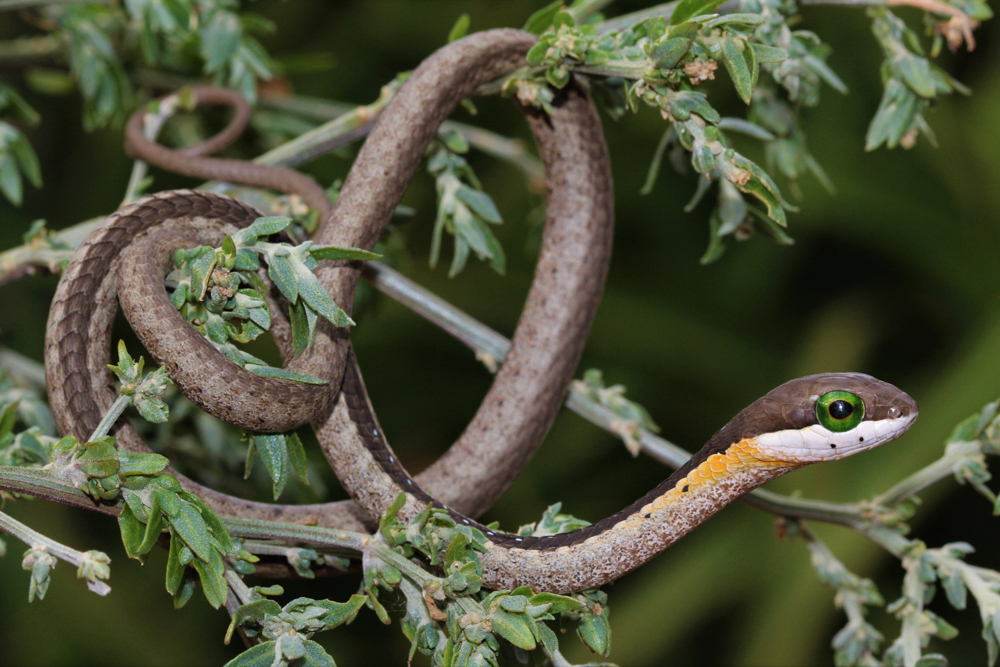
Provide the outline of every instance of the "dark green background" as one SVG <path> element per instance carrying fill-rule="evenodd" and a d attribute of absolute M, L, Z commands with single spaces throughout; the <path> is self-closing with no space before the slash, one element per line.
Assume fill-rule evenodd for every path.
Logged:
<path fill-rule="evenodd" d="M 615 174 L 617 226 L 611 276 L 580 368 L 601 367 L 609 383 L 624 383 L 675 442 L 695 450 L 739 409 L 788 378 L 812 372 L 854 370 L 872 373 L 909 391 L 921 405 L 921 419 L 903 440 L 863 456 L 798 472 L 770 486 L 774 490 L 843 502 L 865 498 L 939 456 L 950 427 L 1000 394 L 1000 122 L 1000 31 L 992 21 L 978 31 L 979 50 L 942 60 L 975 94 L 943 101 L 928 117 L 941 146 L 865 154 L 862 140 L 881 93 L 878 51 L 862 10 L 810 7 L 803 23 L 835 48 L 830 63 L 852 90 L 846 98 L 826 88 L 821 107 L 805 114 L 810 146 L 839 188 L 833 197 L 806 178 L 801 211 L 788 216 L 796 245 L 782 248 L 761 237 L 731 248 L 717 265 L 698 266 L 707 240 L 707 205 L 683 214 L 694 180 L 665 171 L 651 196 L 637 196 L 663 123 L 652 111 L 605 123 Z M 775 539 L 774 518 L 737 504 L 634 574 L 609 587 L 614 635 L 612 659 L 623 665 L 688 664 L 792 665 L 832 664 L 829 640 L 845 620 L 813 573 L 803 544 Z M 176 613 L 162 585 L 165 555 L 156 552 L 144 567 L 124 557 L 113 520 L 35 501 L 6 507 L 14 516 L 79 549 L 104 548 L 114 559 L 111 597 L 90 595 L 65 564 L 59 564 L 47 599 L 27 605 L 27 575 L 19 569 L 21 545 L 11 540 L 0 568 L 0 663 L 18 665 L 91 664 L 220 664 L 237 651 L 221 644 L 227 618 L 198 600 Z M 274 19 L 279 30 L 264 43 L 275 56 L 330 52 L 337 64 L 327 72 L 292 76 L 298 93 L 360 103 L 374 99 L 381 85 L 440 46 L 458 15 L 470 12 L 473 30 L 519 25 L 540 3 L 527 0 L 326 2 L 261 0 L 250 7 Z M 364 312 L 353 337 L 378 413 L 395 448 L 413 470 L 425 466 L 461 432 L 488 386 L 489 377 L 466 349 L 394 303 L 382 298 Z M 636 499 L 668 474 L 647 458 L 632 459 L 615 439 L 568 412 L 562 413 L 537 457 L 488 517 L 511 527 L 535 519 L 548 504 L 562 500 L 567 511 L 595 521 Z M 29 192 L 21 210 L 0 203 L 0 248 L 13 247 L 34 218 L 43 217 L 56 229 L 115 209 L 130 173 L 119 131 L 82 132 L 78 97 L 31 98 L 45 122 L 28 133 L 42 160 L 45 189 Z M 508 222 L 498 232 L 509 256 L 508 276 L 502 279 L 476 261 L 456 280 L 425 266 L 435 202 L 431 178 L 418 174 L 405 199 L 419 214 L 402 228 L 413 258 L 402 267 L 408 275 L 509 336 L 532 275 L 531 231 L 525 216 L 536 204 L 514 168 L 474 154 L 472 162 Z M 913 533 L 933 546 L 966 539 L 979 548 L 972 562 L 1000 568 L 999 525 L 982 497 L 949 481 L 927 493 Z M 0 342 L 40 360 L 46 314 L 55 280 L 43 276 L 0 288 Z M 398 627 L 384 628 L 365 610 L 353 626 L 328 634 L 327 644 L 340 665 L 403 664 L 407 647 Z M 898 597 L 902 568 L 864 539 L 840 528 L 815 526 L 842 560 L 856 572 L 875 578 L 888 601 Z M 940 595 L 930 607 L 962 629 L 957 640 L 933 645 L 958 665 L 984 665 L 986 656 L 976 609 L 954 612 Z M 478 122 L 509 135 L 526 136 L 524 125 L 509 100 L 483 101 Z M 355 577 L 290 586 L 290 593 L 345 598 L 358 585 Z M 723 73 L 710 92 L 723 113 L 743 113 Z M 350 160 L 328 156 L 309 169 L 325 183 L 345 174 Z M 24 34 L 23 22 L 0 14 L 0 36 Z M 890 641 L 899 633 L 897 623 L 880 610 L 873 617 Z M 156 189 L 194 184 L 158 172 Z M 587 658 L 571 636 L 564 643 L 576 660 Z M 624 12 L 644 5 L 622 0 L 613 9 Z M 20 85 L 20 74 L 12 69 L 3 78 Z M 740 143 L 753 158 L 760 150 Z"/>

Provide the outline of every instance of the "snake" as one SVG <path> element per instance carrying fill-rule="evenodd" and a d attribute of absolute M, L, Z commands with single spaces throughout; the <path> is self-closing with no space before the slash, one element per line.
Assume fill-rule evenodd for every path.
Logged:
<path fill-rule="evenodd" d="M 522 468 L 552 420 L 528 419 L 534 434 L 511 447 L 511 434 L 498 425 L 502 449 L 500 463 L 487 446 L 477 454 L 490 457 L 485 470 L 453 469 L 411 477 L 390 446 L 367 393 L 361 371 L 348 344 L 330 334 L 331 348 L 343 347 L 343 373 L 332 394 L 332 410 L 311 418 L 317 437 L 339 479 L 360 508 L 371 517 L 379 517 L 403 494 L 400 519 L 410 519 L 430 505 L 443 509 L 456 523 L 479 529 L 485 539 L 481 562 L 484 587 L 499 590 L 524 586 L 563 594 L 610 583 L 654 557 L 737 498 L 766 482 L 812 463 L 842 459 L 899 438 L 919 415 L 915 400 L 897 387 L 862 373 L 824 373 L 787 381 L 740 412 L 682 466 L 657 487 L 625 509 L 593 525 L 554 535 L 523 535 L 499 531 L 474 520 Z M 372 182 L 397 187 L 398 165 L 423 151 L 440 121 L 461 99 L 498 74 L 520 65 L 533 38 L 517 31 L 499 30 L 475 34 L 446 46 L 421 63 L 376 122 L 351 171 L 332 214 L 316 236 L 370 248 L 378 237 L 364 221 L 374 206 L 384 220 L 399 201 L 395 196 L 372 197 Z M 154 196 L 116 214 L 111 220 L 138 215 L 144 208 L 180 197 L 209 199 L 219 210 L 211 225 L 203 214 L 172 213 L 142 238 L 122 241 L 114 256 L 124 311 L 151 354 L 172 371 L 172 354 L 163 355 L 160 339 L 187 336 L 193 331 L 168 302 L 162 281 L 169 253 L 184 237 L 223 222 L 240 225 L 239 215 L 221 214 L 228 204 L 213 195 L 189 192 Z M 562 93 L 552 115 L 526 114 L 545 157 L 547 147 L 560 154 L 560 160 L 545 162 L 550 175 L 562 173 L 567 188 L 600 193 L 592 210 L 610 210 L 610 174 L 593 168 L 606 163 L 606 148 L 584 85 L 574 82 Z M 514 339 L 515 347 L 497 375 L 512 374 L 511 387 L 539 381 L 511 362 L 536 350 L 516 348 L 529 310 L 527 306 Z M 349 265 L 325 270 L 321 277 L 335 295 L 351 293 L 360 268 Z M 556 256 L 552 266 L 546 265 L 544 245 L 535 280 L 546 271 L 558 271 L 573 256 Z M 543 307 L 569 308 L 553 292 L 537 294 Z M 212 373 L 235 373 L 235 365 L 210 361 L 210 353 L 197 363 L 217 363 Z M 550 182 L 548 242 L 553 226 L 552 208 L 559 189 Z M 488 395 L 483 407 L 503 407 L 510 397 Z M 561 113 L 577 118 L 577 123 L 558 123 Z M 483 74 L 483 69 L 506 58 L 504 65 Z M 325 376 L 333 386 L 337 375 L 327 367 Z M 605 273 L 596 276 L 598 298 Z M 565 385 L 558 383 L 557 398 L 565 397 Z M 563 356 L 575 365 L 579 353 Z M 488 491 L 476 493 L 475 486 L 489 485 Z M 283 403 L 282 397 L 268 396 L 269 402 Z M 256 427 L 274 428 L 261 420 Z M 610 236 L 610 223 L 600 229 Z M 460 441 L 447 454 L 462 449 Z"/>
<path fill-rule="evenodd" d="M 311 421 L 328 461 L 345 456 L 333 433 L 340 427 L 328 418 L 350 354 L 347 331 L 321 323 L 312 347 L 285 367 L 328 381 L 323 387 L 252 375 L 223 358 L 170 307 L 163 289 L 163 263 L 157 254 L 140 253 L 138 267 L 153 276 L 122 275 L 124 256 L 160 234 L 173 234 L 187 244 L 217 245 L 227 231 L 247 226 L 263 214 L 238 201 L 214 193 L 187 190 L 152 194 L 113 213 L 77 250 L 62 275 L 51 306 L 46 335 L 47 384 L 59 431 L 85 441 L 116 397 L 112 375 L 106 368 L 118 298 L 139 297 L 131 324 L 154 359 L 167 367 L 179 389 L 206 411 L 252 431 L 281 431 Z M 613 203 L 610 164 L 597 111 L 584 88 L 574 83 L 552 103 L 551 113 L 521 106 L 546 170 L 547 217 L 534 278 L 508 354 L 474 418 L 453 446 L 417 478 L 434 496 L 475 517 L 491 507 L 531 457 L 564 402 L 603 289 L 611 254 Z M 441 123 L 456 105 L 484 84 L 520 69 L 536 38 L 519 30 L 494 30 L 450 43 L 417 68 L 380 117 L 352 166 L 331 213 L 312 240 L 317 244 L 369 248 L 378 240 Z M 257 503 L 213 491 L 179 474 L 179 481 L 221 515 L 279 521 L 315 523 L 324 527 L 361 530 L 374 526 L 371 516 L 352 502 L 297 506 Z M 135 118 L 129 122 L 127 150 L 134 156 L 198 178 L 239 182 L 252 170 L 244 163 L 193 154 L 221 146 L 214 139 L 179 155 L 151 148 Z M 357 263 L 322 263 L 316 274 L 338 304 L 350 314 L 361 266 Z M 254 165 L 254 184 L 302 195 L 286 170 L 267 171 L 262 182 Z M 128 450 L 149 451 L 128 420 L 120 420 L 111 434 Z M 223 104 L 245 104 L 233 96 L 194 89 L 193 96 Z M 287 340 L 287 322 L 272 308 L 277 343 Z M 150 327 L 141 326 L 144 312 Z"/>

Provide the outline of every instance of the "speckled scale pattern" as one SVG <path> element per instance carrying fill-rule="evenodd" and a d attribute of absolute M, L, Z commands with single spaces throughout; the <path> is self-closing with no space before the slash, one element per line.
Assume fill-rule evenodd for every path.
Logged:
<path fill-rule="evenodd" d="M 476 515 L 490 506 L 531 456 L 562 404 L 599 301 L 610 257 L 613 209 L 610 166 L 597 112 L 584 91 L 573 83 L 555 103 L 552 118 L 531 109 L 524 110 L 547 170 L 548 218 L 535 279 L 509 355 L 470 427 L 444 458 L 417 478 L 428 490 L 460 510 Z M 478 86 L 519 67 L 536 38 L 518 30 L 485 31 L 445 46 L 417 69 L 381 116 L 353 166 L 330 221 L 322 227 L 316 243 L 370 247 L 381 233 L 438 125 L 461 99 L 474 93 Z M 148 259 L 143 270 L 127 274 L 150 287 L 155 281 L 144 271 L 161 274 L 159 259 L 133 254 L 114 260 L 137 233 L 125 208 L 84 246 L 63 278 L 47 334 L 47 359 L 50 388 L 64 387 L 62 404 L 53 404 L 66 420 L 60 427 L 83 437 L 115 395 L 112 381 L 104 366 L 110 346 L 110 328 L 115 312 L 119 265 Z M 255 503 L 217 493 L 181 477 L 181 482 L 222 515 L 288 521 L 315 522 L 323 526 L 357 530 L 373 525 L 372 517 L 350 501 L 298 507 Z M 210 202 L 203 215 L 185 218 L 173 198 L 198 200 L 212 195 L 186 192 L 157 194 L 134 205 L 147 210 L 159 209 L 160 228 L 207 244 L 206 235 L 222 236 L 211 207 L 227 205 Z M 369 455 L 361 443 L 338 438 L 354 431 L 342 409 L 315 426 L 326 457 L 342 471 Z M 316 346 L 305 355 L 314 366 L 300 371 L 336 380 L 348 350 L 346 332 L 328 327 L 318 333 Z M 358 272 L 356 264 L 323 265 L 318 274 L 339 302 L 349 309 Z M 224 161 L 208 161 L 178 170 L 191 175 L 240 183 L 243 171 Z M 144 451 L 145 444 L 124 420 L 114 431 L 123 447 Z M 345 485 L 361 496 L 365 486 L 379 487 L 374 477 L 344 472 Z M 144 344 L 153 351 L 159 340 L 173 335 L 152 323 L 144 332 Z M 217 354 L 211 371 L 226 378 L 236 367 Z M 167 298 L 159 282 L 148 296 L 162 302 Z M 88 322 L 73 311 L 89 308 L 96 314 Z M 157 154 L 133 153 L 160 164 Z M 63 382 L 65 369 L 73 369 L 73 382 Z M 281 182 L 253 182 L 280 190 Z M 273 312 L 276 329 L 288 326 Z M 381 471 L 359 465 L 359 469 L 376 476 Z M 272 401 L 287 406 L 279 394 Z M 214 172 L 200 171 L 207 163 Z M 63 308 L 67 298 L 75 305 Z"/>

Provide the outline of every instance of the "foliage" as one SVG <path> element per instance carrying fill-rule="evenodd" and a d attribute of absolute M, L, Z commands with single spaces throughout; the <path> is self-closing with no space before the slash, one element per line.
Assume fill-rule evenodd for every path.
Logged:
<path fill-rule="evenodd" d="M 350 622 L 365 604 L 389 624 L 397 595 L 406 599 L 401 625 L 413 648 L 440 665 L 496 665 L 504 649 L 526 662 L 532 650 L 561 665 L 556 633 L 572 626 L 586 646 L 604 656 L 611 650 L 607 595 L 599 590 L 567 597 L 529 590 L 485 592 L 481 579 L 482 533 L 429 506 L 405 523 L 396 504 L 382 520 L 378 536 L 362 550 L 365 592 L 343 603 L 300 598 L 283 605 L 264 596 L 281 594 L 280 589 L 249 589 L 241 582 L 259 555 L 281 555 L 301 577 L 312 578 L 314 565 L 347 568 L 348 561 L 319 543 L 295 540 L 237 540 L 201 500 L 181 488 L 161 455 L 126 453 L 106 434 L 118 413 L 89 442 L 55 438 L 51 414 L 37 395 L 10 387 L 0 374 L 0 466 L 44 472 L 116 510 L 128 556 L 141 560 L 165 534 L 170 537 L 166 587 L 180 607 L 192 597 L 198 581 L 213 607 L 237 598 L 227 642 L 236 630 L 259 642 L 229 664 L 330 665 L 334 661 L 311 636 Z M 797 6 L 789 0 L 741 0 L 732 12 L 721 14 L 714 0 L 683 0 L 669 11 L 607 29 L 592 0 L 578 0 L 568 7 L 557 1 L 531 15 L 525 28 L 540 36 L 525 68 L 501 83 L 504 92 L 547 111 L 574 77 L 583 80 L 614 118 L 650 106 L 669 124 L 654 155 L 644 192 L 651 192 L 664 156 L 681 172 L 692 168 L 699 176 L 689 211 L 714 189 L 706 263 L 718 259 L 729 244 L 759 231 L 788 244 L 786 213 L 795 209 L 781 194 L 775 176 L 798 198 L 798 178 L 810 172 L 832 191 L 832 184 L 808 149 L 800 116 L 819 103 L 823 84 L 845 94 L 848 88 L 826 63 L 830 50 L 814 32 L 797 29 Z M 239 11 L 236 0 L 125 0 L 111 3 L 69 3 L 33 11 L 85 100 L 84 124 L 91 129 L 119 122 L 136 104 L 136 65 L 206 74 L 254 99 L 257 81 L 270 78 L 276 67 L 252 35 L 271 29 L 267 21 Z M 934 548 L 904 537 L 920 485 L 906 480 L 871 502 L 848 524 L 898 557 L 904 569 L 902 596 L 887 609 L 899 619 L 902 632 L 879 657 L 884 641 L 865 614 L 884 602 L 871 581 L 853 574 L 798 520 L 787 520 L 787 531 L 804 537 L 820 580 L 831 587 L 849 622 L 832 640 L 837 665 L 943 664 L 941 655 L 923 653 L 931 637 L 950 639 L 956 630 L 925 607 L 939 584 L 954 608 L 963 610 L 971 593 L 979 609 L 991 665 L 1000 651 L 1000 574 L 964 562 L 973 547 L 961 542 Z M 289 228 L 289 218 L 264 218 L 215 247 L 177 251 L 168 281 L 176 308 L 231 361 L 258 374 L 315 383 L 316 379 L 276 369 L 238 347 L 270 329 L 271 319 L 260 258 L 272 282 L 290 303 L 294 350 L 299 355 L 311 344 L 320 315 L 340 327 L 354 324 L 311 273 L 321 259 L 375 259 L 364 251 L 269 242 L 271 236 Z M 886 93 L 869 129 L 865 148 L 913 147 L 918 133 L 934 139 L 924 115 L 939 96 L 968 90 L 931 62 L 946 41 L 952 48 L 971 42 L 971 27 L 992 15 L 982 0 L 953 3 L 947 21 L 928 11 L 923 20 L 934 36 L 928 57 L 919 36 L 885 6 L 870 9 L 873 31 L 886 59 L 881 70 Z M 437 264 L 444 230 L 455 236 L 450 277 L 464 269 L 471 250 L 500 274 L 505 271 L 506 255 L 490 226 L 502 223 L 498 210 L 465 159 L 471 142 L 461 133 L 444 129 L 428 153 L 428 169 L 437 182 L 438 206 L 430 262 Z M 999 506 L 986 459 L 1000 448 L 995 403 L 958 427 L 937 467 Z M 40 119 L 14 88 L 2 86 L 0 101 L 0 190 L 14 204 L 22 201 L 23 178 L 40 188 L 41 177 L 34 151 L 15 124 L 36 125 Z M 624 386 L 605 387 L 600 372 L 591 369 L 573 389 L 582 399 L 615 415 L 610 427 L 638 454 L 659 430 L 646 409 L 624 397 Z M 114 372 L 121 381 L 120 403 L 135 406 L 142 418 L 172 427 L 163 369 L 148 374 L 121 346 Z M 275 499 L 293 474 L 306 482 L 306 455 L 298 434 L 248 434 L 247 474 L 259 456 L 271 479 Z M 30 573 L 29 597 L 45 597 L 58 549 L 30 542 L 22 564 Z M 722 68 L 747 109 L 747 119 L 722 117 L 705 87 Z M 555 505 L 518 534 L 547 535 L 588 525 Z M 32 255 L 72 249 L 37 223 L 24 240 Z M 107 556 L 89 551 L 79 558 L 79 574 L 91 583 L 108 577 Z M 762 140 L 766 170 L 744 155 L 732 132 Z M 304 129 L 289 115 L 276 114 L 271 123 L 293 133 Z M 471 23 L 464 15 L 449 34 L 449 41 L 465 35 Z"/>
<path fill-rule="evenodd" d="M 310 240 L 294 247 L 285 242 L 271 243 L 266 239 L 285 230 L 293 220 L 285 217 L 260 218 L 248 227 L 224 239 L 220 248 L 204 246 L 176 250 L 173 259 L 175 268 L 166 278 L 172 304 L 218 350 L 234 363 L 259 375 L 313 384 L 324 384 L 319 378 L 274 367 L 234 345 L 252 341 L 270 329 L 271 317 L 266 285 L 258 274 L 263 256 L 270 279 L 289 302 L 293 347 L 297 356 L 311 345 L 320 316 L 337 326 L 352 326 L 354 322 L 332 299 L 313 272 L 320 260 L 371 260 L 381 256 L 361 249 L 315 246 Z M 249 477 L 258 455 L 272 480 L 275 500 L 281 495 L 292 471 L 303 484 L 308 484 L 305 453 L 299 435 L 292 432 L 280 434 L 247 433 L 244 437 L 249 440 L 245 477 Z"/>

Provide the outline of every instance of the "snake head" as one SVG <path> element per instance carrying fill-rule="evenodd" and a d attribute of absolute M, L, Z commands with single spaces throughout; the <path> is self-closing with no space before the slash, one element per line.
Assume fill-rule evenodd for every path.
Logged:
<path fill-rule="evenodd" d="M 918 415 L 917 404 L 909 395 L 892 385 L 865 374 L 855 373 L 825 373 L 792 380 L 773 390 L 750 406 L 733 420 L 742 422 L 740 429 L 745 437 L 753 437 L 760 460 L 788 462 L 802 465 L 821 461 L 836 460 L 867 450 L 899 437 L 908 430 Z"/>

